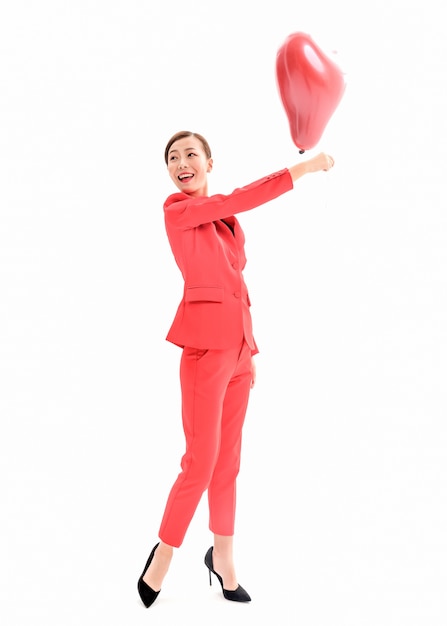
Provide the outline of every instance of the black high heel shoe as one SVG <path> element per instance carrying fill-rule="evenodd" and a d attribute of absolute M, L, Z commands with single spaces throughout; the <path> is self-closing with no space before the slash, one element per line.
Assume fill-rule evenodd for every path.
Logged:
<path fill-rule="evenodd" d="M 213 559 L 212 557 L 213 547 L 210 547 L 205 555 L 204 562 L 209 571 L 210 586 L 212 583 L 211 573 L 213 573 L 217 578 L 221 585 L 223 594 L 225 599 L 234 601 L 239 602 L 250 602 L 251 598 L 244 588 L 239 585 L 234 591 L 224 589 L 222 577 L 214 571 L 213 564 Z"/>
<path fill-rule="evenodd" d="M 138 591 L 141 599 L 146 608 L 148 608 L 153 604 L 160 592 L 161 591 L 154 591 L 143 579 L 143 578 L 153 559 L 155 551 L 159 544 L 158 542 L 152 550 L 147 561 L 143 571 L 138 581 Z"/>

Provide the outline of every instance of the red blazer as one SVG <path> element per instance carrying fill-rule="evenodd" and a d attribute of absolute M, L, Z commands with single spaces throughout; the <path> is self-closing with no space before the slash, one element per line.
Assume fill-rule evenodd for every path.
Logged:
<path fill-rule="evenodd" d="M 164 203 L 165 226 L 171 248 L 184 280 L 184 293 L 166 340 L 182 347 L 187 346 L 203 349 L 223 349 L 236 346 L 245 338 L 254 355 L 258 350 L 253 334 L 248 292 L 242 273 L 246 263 L 244 247 L 245 237 L 235 214 L 250 210 L 275 198 L 293 188 L 293 182 L 288 170 L 284 169 L 225 195 L 191 197 L 183 193 L 176 193 L 169 196 Z"/>

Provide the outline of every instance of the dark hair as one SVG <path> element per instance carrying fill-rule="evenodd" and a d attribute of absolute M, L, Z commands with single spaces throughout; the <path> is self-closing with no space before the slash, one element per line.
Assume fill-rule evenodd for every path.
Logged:
<path fill-rule="evenodd" d="M 211 150 L 209 145 L 206 139 L 200 134 L 195 132 L 187 131 L 179 131 L 172 136 L 169 140 L 166 146 L 164 155 L 166 166 L 168 163 L 168 154 L 171 147 L 176 141 L 185 138 L 190 137 L 194 137 L 198 139 L 201 143 L 205 152 L 207 158 L 211 158 Z"/>

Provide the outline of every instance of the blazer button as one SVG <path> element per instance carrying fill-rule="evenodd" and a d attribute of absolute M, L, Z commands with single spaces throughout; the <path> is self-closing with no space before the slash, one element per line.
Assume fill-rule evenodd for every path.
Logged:
<path fill-rule="evenodd" d="M 240 298 L 241 294 L 240 295 L 240 291 L 236 291 L 235 293 L 234 291 L 234 297 L 236 298 Z"/>

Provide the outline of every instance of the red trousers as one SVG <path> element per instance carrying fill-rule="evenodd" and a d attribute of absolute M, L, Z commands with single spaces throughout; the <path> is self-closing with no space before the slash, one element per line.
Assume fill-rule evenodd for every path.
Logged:
<path fill-rule="evenodd" d="M 178 547 L 182 544 L 184 537 L 204 491 L 208 489 L 209 517 L 209 527 L 212 533 L 229 536 L 234 534 L 236 498 L 236 480 L 239 470 L 242 432 L 249 396 L 252 378 L 251 363 L 251 351 L 245 341 L 240 346 L 225 350 L 202 350 L 185 347 L 181 356 L 180 375 L 182 398 L 182 419 L 186 442 L 186 450 L 181 460 L 181 470 L 169 494 L 159 532 L 159 539 L 172 546 Z"/>

